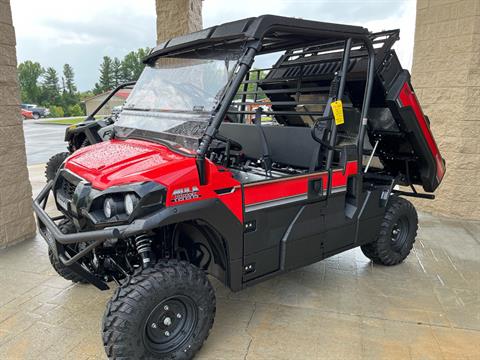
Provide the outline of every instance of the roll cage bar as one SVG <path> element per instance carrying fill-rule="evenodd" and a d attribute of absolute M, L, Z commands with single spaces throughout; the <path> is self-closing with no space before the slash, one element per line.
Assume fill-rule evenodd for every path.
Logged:
<path fill-rule="evenodd" d="M 134 86 L 136 83 L 136 81 L 128 81 L 130 82 L 126 82 L 119 85 L 111 91 L 105 99 L 94 109 L 92 113 L 88 115 L 85 121 L 91 121 L 95 120 L 95 116 L 116 93 L 122 89 Z"/>

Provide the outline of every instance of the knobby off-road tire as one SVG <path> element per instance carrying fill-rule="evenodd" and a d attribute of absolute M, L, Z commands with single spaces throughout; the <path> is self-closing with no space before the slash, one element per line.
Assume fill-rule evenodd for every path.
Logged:
<path fill-rule="evenodd" d="M 191 359 L 200 348 L 206 339 L 213 324 L 216 308 L 216 303 L 214 291 L 205 273 L 190 263 L 183 261 L 170 260 L 160 262 L 150 268 L 140 270 L 117 289 L 107 305 L 103 320 L 103 342 L 108 358 L 114 359 Z"/>
<path fill-rule="evenodd" d="M 50 247 L 48 250 L 48 254 L 50 262 L 55 271 L 62 277 L 67 280 L 77 283 L 88 283 L 84 279 L 74 272 L 65 266 L 60 260 L 56 259 Z M 76 231 L 74 226 L 70 221 L 66 221 L 59 224 L 60 230 L 64 233 L 70 233 Z"/>
<path fill-rule="evenodd" d="M 375 263 L 388 266 L 399 264 L 408 256 L 413 246 L 417 234 L 418 224 L 418 218 L 417 213 L 413 205 L 408 201 L 399 197 L 392 197 L 389 201 L 380 229 L 378 237 L 374 242 L 361 246 L 362 253 Z"/>
<path fill-rule="evenodd" d="M 69 152 L 63 152 L 55 154 L 51 157 L 47 163 L 45 172 L 45 176 L 47 180 L 48 181 L 53 180 L 55 177 L 57 172 L 62 164 L 65 160 L 70 154 Z"/>

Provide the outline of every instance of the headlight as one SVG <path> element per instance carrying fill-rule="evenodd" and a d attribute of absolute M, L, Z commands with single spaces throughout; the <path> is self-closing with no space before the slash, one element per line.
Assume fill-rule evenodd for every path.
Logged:
<path fill-rule="evenodd" d="M 105 217 L 108 219 L 111 218 L 112 214 L 112 208 L 113 200 L 112 198 L 109 198 L 105 199 L 103 208 Z"/>
<path fill-rule="evenodd" d="M 103 207 L 104 214 L 107 219 L 109 219 L 114 216 L 123 213 L 124 211 L 125 205 L 124 207 L 124 202 L 122 201 L 117 200 L 111 197 L 107 197 L 104 202 Z"/>
<path fill-rule="evenodd" d="M 133 212 L 138 202 L 138 198 L 133 194 L 127 194 L 125 197 L 124 201 L 125 211 L 128 216 L 130 216 Z"/>

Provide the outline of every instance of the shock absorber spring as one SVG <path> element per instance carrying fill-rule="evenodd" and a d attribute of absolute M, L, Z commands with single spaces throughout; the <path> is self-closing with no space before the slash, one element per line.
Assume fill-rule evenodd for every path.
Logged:
<path fill-rule="evenodd" d="M 145 268 L 149 267 L 152 261 L 153 254 L 151 246 L 151 239 L 145 234 L 143 234 L 135 238 L 135 246 L 138 253 L 141 257 L 142 259 L 143 267 Z"/>

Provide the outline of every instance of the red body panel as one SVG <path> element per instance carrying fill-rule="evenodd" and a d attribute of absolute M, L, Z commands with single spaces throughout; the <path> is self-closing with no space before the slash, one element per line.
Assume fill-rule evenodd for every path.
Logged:
<path fill-rule="evenodd" d="M 218 198 L 243 223 L 243 200 L 247 206 L 308 194 L 308 180 L 314 178 L 323 178 L 323 183 L 327 184 L 328 176 L 327 172 L 316 173 L 251 183 L 244 186 L 244 201 L 242 195 L 242 186 L 232 175 L 228 170 L 207 160 L 207 185 L 200 185 L 196 166 L 195 157 L 180 154 L 163 145 L 139 140 L 112 140 L 80 149 L 67 160 L 65 168 L 91 183 L 94 188 L 102 190 L 115 186 L 148 181 L 153 181 L 164 185 L 167 189 L 166 206 L 172 206 L 205 199 Z M 332 189 L 339 188 L 346 186 L 348 176 L 357 173 L 357 162 L 348 162 L 344 175 L 341 169 L 332 172 Z M 220 194 L 215 191 L 221 190 Z"/>
<path fill-rule="evenodd" d="M 255 205 L 273 201 L 307 194 L 308 190 L 308 180 L 315 179 L 323 178 L 323 184 L 328 184 L 328 172 L 314 173 L 303 175 L 271 180 L 262 182 L 248 184 L 244 186 L 244 196 L 245 206 Z M 348 176 L 353 175 L 357 173 L 357 161 L 348 162 L 344 175 L 342 169 L 332 171 L 332 189 L 346 187 Z"/>
<path fill-rule="evenodd" d="M 444 176 L 445 170 L 444 164 L 438 148 L 426 120 L 416 95 L 407 81 L 403 86 L 400 92 L 399 97 L 401 102 L 403 106 L 411 106 L 414 112 L 418 122 L 421 128 L 430 150 L 435 159 L 436 165 L 436 169 L 437 179 L 439 183 Z"/>

